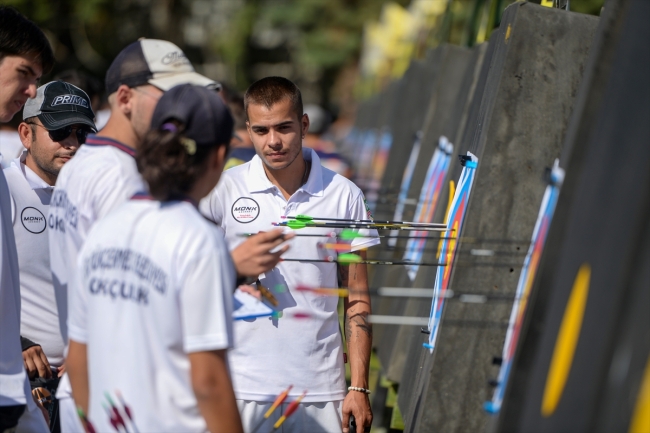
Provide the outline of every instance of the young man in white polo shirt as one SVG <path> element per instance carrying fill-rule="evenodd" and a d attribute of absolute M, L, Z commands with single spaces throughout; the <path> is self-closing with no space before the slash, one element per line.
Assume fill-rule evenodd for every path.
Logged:
<path fill-rule="evenodd" d="M 46 84 L 38 88 L 35 98 L 29 99 L 23 111 L 23 121 L 19 126 L 19 135 L 26 149 L 19 158 L 13 160 L 11 166 L 4 171 L 12 198 L 12 217 L 20 270 L 21 300 L 21 340 L 25 367 L 34 387 L 44 387 L 53 394 L 58 384 L 58 378 L 63 374 L 64 344 L 59 327 L 58 311 L 50 268 L 47 215 L 54 187 L 59 171 L 67 161 L 71 159 L 90 132 L 95 132 L 94 114 L 90 106 L 90 99 L 84 91 L 68 83 L 57 81 Z M 58 425 L 57 404 L 50 408 L 53 423 Z"/>
<path fill-rule="evenodd" d="M 12 226 L 11 211 L 11 201 L 4 173 L 0 172 L 0 431 L 10 431 L 18 425 L 17 431 L 46 432 L 47 426 L 31 395 L 29 383 L 24 369 L 20 343 L 20 311 L 21 307 L 18 259 Z M 43 32 L 32 22 L 10 7 L 0 6 L 0 122 L 8 122 L 23 106 L 29 97 L 35 96 L 38 81 L 42 74 L 50 71 L 54 62 L 53 52 Z"/>
<path fill-rule="evenodd" d="M 129 45 L 120 52 L 107 71 L 106 84 L 111 113 L 108 123 L 97 135 L 90 136 L 71 161 L 61 171 L 51 203 L 49 218 L 54 226 L 49 230 L 51 265 L 64 339 L 67 343 L 67 285 L 76 271 L 76 259 L 94 223 L 139 192 L 148 190 L 134 163 L 135 150 L 149 129 L 151 118 L 156 105 L 163 92 L 179 84 L 189 83 L 218 89 L 218 83 L 196 73 L 183 52 L 175 45 L 163 40 L 143 39 Z M 251 274 L 259 267 L 273 266 L 280 256 L 267 252 L 282 242 L 278 233 L 256 238 L 244 249 L 233 255 L 237 271 L 243 275 Z M 71 394 L 69 380 L 64 376 L 57 392 L 60 403 L 62 431 L 82 431 Z"/>
<path fill-rule="evenodd" d="M 347 432 L 350 414 L 356 418 L 357 432 L 369 431 L 372 417 L 367 390 L 372 331 L 367 319 L 370 309 L 365 263 L 339 267 L 344 287 L 350 288 L 350 297 L 345 302 L 346 332 L 353 390 L 346 394 L 345 385 L 344 350 L 339 330 L 337 309 L 338 299 L 296 290 L 299 285 L 315 287 L 337 287 L 337 265 L 332 263 L 296 262 L 285 261 L 259 277 L 260 284 L 270 289 L 279 302 L 277 309 L 283 312 L 282 318 L 265 318 L 235 322 L 235 347 L 230 353 L 234 386 L 245 431 L 260 423 L 276 396 L 289 386 L 294 385 L 289 398 L 297 398 L 305 390 L 309 390 L 298 412 L 286 421 L 283 427 L 285 432 Z M 245 96 L 247 127 L 257 154 L 251 161 L 226 171 L 219 184 L 201 204 L 203 213 L 222 227 L 231 249 L 242 241 L 241 234 L 269 230 L 281 217 L 302 214 L 323 217 L 365 219 L 369 217 L 362 192 L 353 183 L 322 166 L 315 151 L 302 148 L 302 140 L 309 127 L 309 119 L 303 112 L 300 91 L 291 81 L 279 77 L 267 77 L 251 85 Z M 286 258 L 319 259 L 318 237 L 296 237 Z M 379 243 L 378 237 L 356 238 L 351 250 L 359 250 Z M 267 431 L 282 413 L 278 410 L 265 424 Z M 333 230 L 308 228 L 305 233 L 327 233 Z M 308 319 L 295 318 L 295 313 L 307 313 Z M 365 235 L 377 236 L 373 229 Z"/>

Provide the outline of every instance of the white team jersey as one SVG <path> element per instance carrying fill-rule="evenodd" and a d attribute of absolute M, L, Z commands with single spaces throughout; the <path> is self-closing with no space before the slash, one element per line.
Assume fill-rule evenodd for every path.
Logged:
<path fill-rule="evenodd" d="M 64 341 L 67 342 L 67 286 L 70 276 L 75 274 L 77 256 L 95 222 L 138 192 L 146 189 L 135 162 L 134 150 L 116 141 L 104 137 L 90 136 L 85 144 L 81 146 L 74 157 L 60 170 L 48 217 L 49 233 L 50 263 L 59 312 L 60 326 Z"/>
<path fill-rule="evenodd" d="M 132 428 L 127 419 L 127 431 L 205 432 L 207 427 L 199 411 L 190 380 L 190 366 L 187 353 L 225 349 L 232 344 L 232 294 L 235 284 L 235 273 L 229 253 L 218 227 L 203 218 L 191 203 L 180 201 L 161 203 L 145 195 L 138 195 L 95 224 L 79 254 L 77 278 L 70 285 L 69 335 L 71 340 L 87 344 L 90 396 L 88 417 L 98 432 L 114 431 L 105 407 L 111 407 L 111 401 L 118 407 L 128 406 L 137 428 Z"/>
<path fill-rule="evenodd" d="M 64 343 L 59 328 L 58 313 L 52 280 L 49 257 L 47 216 L 50 202 L 54 188 L 48 184 L 24 164 L 28 151 L 24 151 L 20 157 L 13 160 L 9 168 L 4 170 L 12 198 L 12 218 L 20 269 L 21 303 L 21 335 L 35 342 L 41 346 L 51 366 L 58 367 L 63 364 Z"/>
<path fill-rule="evenodd" d="M 279 392 L 294 384 L 292 396 L 296 397 L 305 389 L 310 390 L 303 402 L 316 402 L 340 400 L 346 396 L 345 385 L 343 351 L 337 312 L 338 298 L 294 290 L 300 285 L 330 288 L 338 286 L 337 265 L 332 263 L 284 262 L 260 277 L 261 284 L 271 290 L 280 303 L 277 309 L 283 311 L 283 318 L 263 318 L 235 323 L 235 346 L 230 355 L 235 391 L 238 399 L 260 401 L 273 401 Z M 287 201 L 279 190 L 267 178 L 260 158 L 256 155 L 250 162 L 225 171 L 219 184 L 201 203 L 201 211 L 223 228 L 230 248 L 236 248 L 245 238 L 237 235 L 271 230 L 273 222 L 281 221 L 281 216 L 302 214 L 320 217 L 354 219 L 368 219 L 370 215 L 360 189 L 343 177 L 323 167 L 314 151 L 304 148 L 303 156 L 313 162 L 308 181 Z M 316 243 L 326 241 L 325 237 L 297 237 L 292 240 L 291 249 L 285 254 L 284 258 L 320 259 Z M 351 249 L 356 250 L 378 244 L 379 238 L 356 238 Z M 299 233 L 321 233 L 340 232 L 341 229 L 327 229 L 305 228 Z M 376 236 L 376 230 L 360 230 L 367 235 Z M 297 312 L 309 315 L 308 319 L 293 317 Z"/>
<path fill-rule="evenodd" d="M 107 137 L 89 136 L 85 144 L 81 146 L 73 158 L 63 166 L 58 176 L 48 218 L 49 234 L 50 262 L 59 315 L 59 325 L 63 340 L 67 344 L 67 323 L 68 311 L 67 288 L 70 277 L 75 274 L 78 254 L 93 224 L 138 192 L 146 189 L 135 162 L 133 149 Z M 57 390 L 57 398 L 71 398 L 71 387 L 67 374 L 62 379 Z"/>

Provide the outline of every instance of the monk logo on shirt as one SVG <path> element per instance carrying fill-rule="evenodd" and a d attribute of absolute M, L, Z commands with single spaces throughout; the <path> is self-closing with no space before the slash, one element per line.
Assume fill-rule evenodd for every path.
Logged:
<path fill-rule="evenodd" d="M 38 209 L 31 207 L 25 207 L 21 213 L 21 222 L 25 229 L 30 232 L 36 234 L 42 233 L 46 227 L 46 220 L 44 216 Z"/>
<path fill-rule="evenodd" d="M 241 223 L 249 223 L 255 220 L 259 216 L 260 210 L 259 204 L 251 198 L 247 197 L 239 197 L 234 203 L 231 210 L 232 215 L 235 220 Z"/>

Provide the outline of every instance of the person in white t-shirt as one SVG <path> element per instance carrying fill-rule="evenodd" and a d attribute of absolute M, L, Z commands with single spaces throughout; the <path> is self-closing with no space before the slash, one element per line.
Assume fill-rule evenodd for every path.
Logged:
<path fill-rule="evenodd" d="M 15 429 L 19 432 L 48 432 L 44 417 L 32 398 L 29 383 L 23 364 L 20 341 L 20 285 L 18 260 L 11 220 L 11 201 L 4 173 L 0 171 L 0 432 Z M 54 63 L 53 52 L 43 32 L 32 22 L 10 7 L 0 6 L 0 122 L 8 122 L 23 106 L 29 97 L 35 96 L 38 81 L 43 73 L 49 73 Z"/>
<path fill-rule="evenodd" d="M 355 417 L 358 432 L 369 431 L 372 417 L 367 388 L 372 329 L 366 317 L 371 313 L 365 263 L 340 267 L 342 282 L 351 292 L 345 303 L 345 322 L 352 384 L 346 396 L 344 358 L 337 311 L 338 298 L 296 290 L 299 285 L 314 287 L 337 287 L 337 265 L 333 263 L 295 262 L 283 261 L 274 269 L 259 276 L 261 285 L 271 290 L 280 304 L 276 308 L 284 313 L 281 318 L 263 318 L 235 323 L 236 346 L 231 352 L 233 381 L 245 429 L 250 429 L 259 423 L 277 395 L 292 384 L 291 398 L 297 398 L 304 390 L 308 390 L 299 411 L 282 426 L 285 432 L 320 432 L 347 431 L 350 414 Z M 304 115 L 300 91 L 291 81 L 280 77 L 267 77 L 252 84 L 245 94 L 247 127 L 257 154 L 250 162 L 225 171 L 220 183 L 201 204 L 201 212 L 224 229 L 230 248 L 236 247 L 242 240 L 241 234 L 267 230 L 282 217 L 303 214 L 320 217 L 370 219 L 362 192 L 352 182 L 323 167 L 314 151 L 302 147 L 302 140 L 309 126 L 308 116 Z M 292 242 L 292 259 L 320 259 L 317 244 L 324 239 L 316 237 L 296 237 Z M 357 238 L 352 244 L 352 252 L 380 243 L 375 230 L 364 230 L 366 237 Z M 265 423 L 263 429 L 270 429 L 281 414 L 278 410 Z M 304 233 L 325 234 L 333 230 L 309 228 Z M 357 251 L 364 258 L 366 251 Z"/>
<path fill-rule="evenodd" d="M 70 354 L 67 362 L 75 399 L 97 431 L 113 431 L 115 413 L 105 410 L 106 405 L 115 406 L 124 420 L 126 431 L 187 432 L 243 432 L 228 371 L 227 349 L 232 346 L 232 295 L 235 285 L 235 270 L 223 237 L 217 226 L 203 218 L 197 209 L 199 200 L 209 193 L 219 180 L 232 131 L 233 121 L 228 109 L 216 93 L 204 88 L 187 84 L 172 88 L 162 96 L 152 117 L 152 129 L 136 152 L 137 167 L 150 188 L 150 194 L 139 193 L 93 226 L 79 255 L 76 277 L 70 286 L 70 307 L 69 324 Z"/>
<path fill-rule="evenodd" d="M 29 99 L 23 111 L 24 120 L 19 126 L 20 137 L 27 150 L 4 171 L 12 198 L 12 217 L 20 270 L 21 296 L 21 339 L 24 363 L 33 388 L 44 388 L 53 395 L 58 384 L 58 378 L 63 374 L 64 344 L 59 327 L 58 312 L 52 280 L 48 242 L 48 224 L 46 218 L 56 179 L 62 166 L 72 158 L 89 133 L 95 131 L 94 117 L 87 94 L 82 90 L 68 83 L 55 81 L 39 87 L 35 98 Z M 58 424 L 58 404 L 54 403 L 49 409 L 52 422 Z"/>

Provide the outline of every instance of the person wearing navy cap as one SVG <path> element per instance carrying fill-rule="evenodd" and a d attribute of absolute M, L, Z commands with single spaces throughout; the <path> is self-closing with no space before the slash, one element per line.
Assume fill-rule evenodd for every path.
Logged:
<path fill-rule="evenodd" d="M 135 153 L 137 167 L 148 187 L 148 193 L 138 193 L 94 226 L 79 255 L 76 276 L 69 289 L 69 329 L 70 349 L 67 365 L 75 399 L 96 431 L 110 431 L 115 420 L 103 407 L 111 400 L 120 411 L 129 410 L 123 420 L 125 431 L 243 432 L 228 369 L 227 350 L 233 345 L 232 322 L 232 297 L 235 286 L 236 272 L 223 236 L 218 227 L 202 217 L 197 208 L 198 202 L 212 190 L 220 178 L 232 132 L 233 120 L 226 106 L 215 92 L 189 84 L 172 88 L 162 96 L 153 114 L 151 129 Z M 287 250 L 286 246 L 276 253 L 277 257 Z"/>

